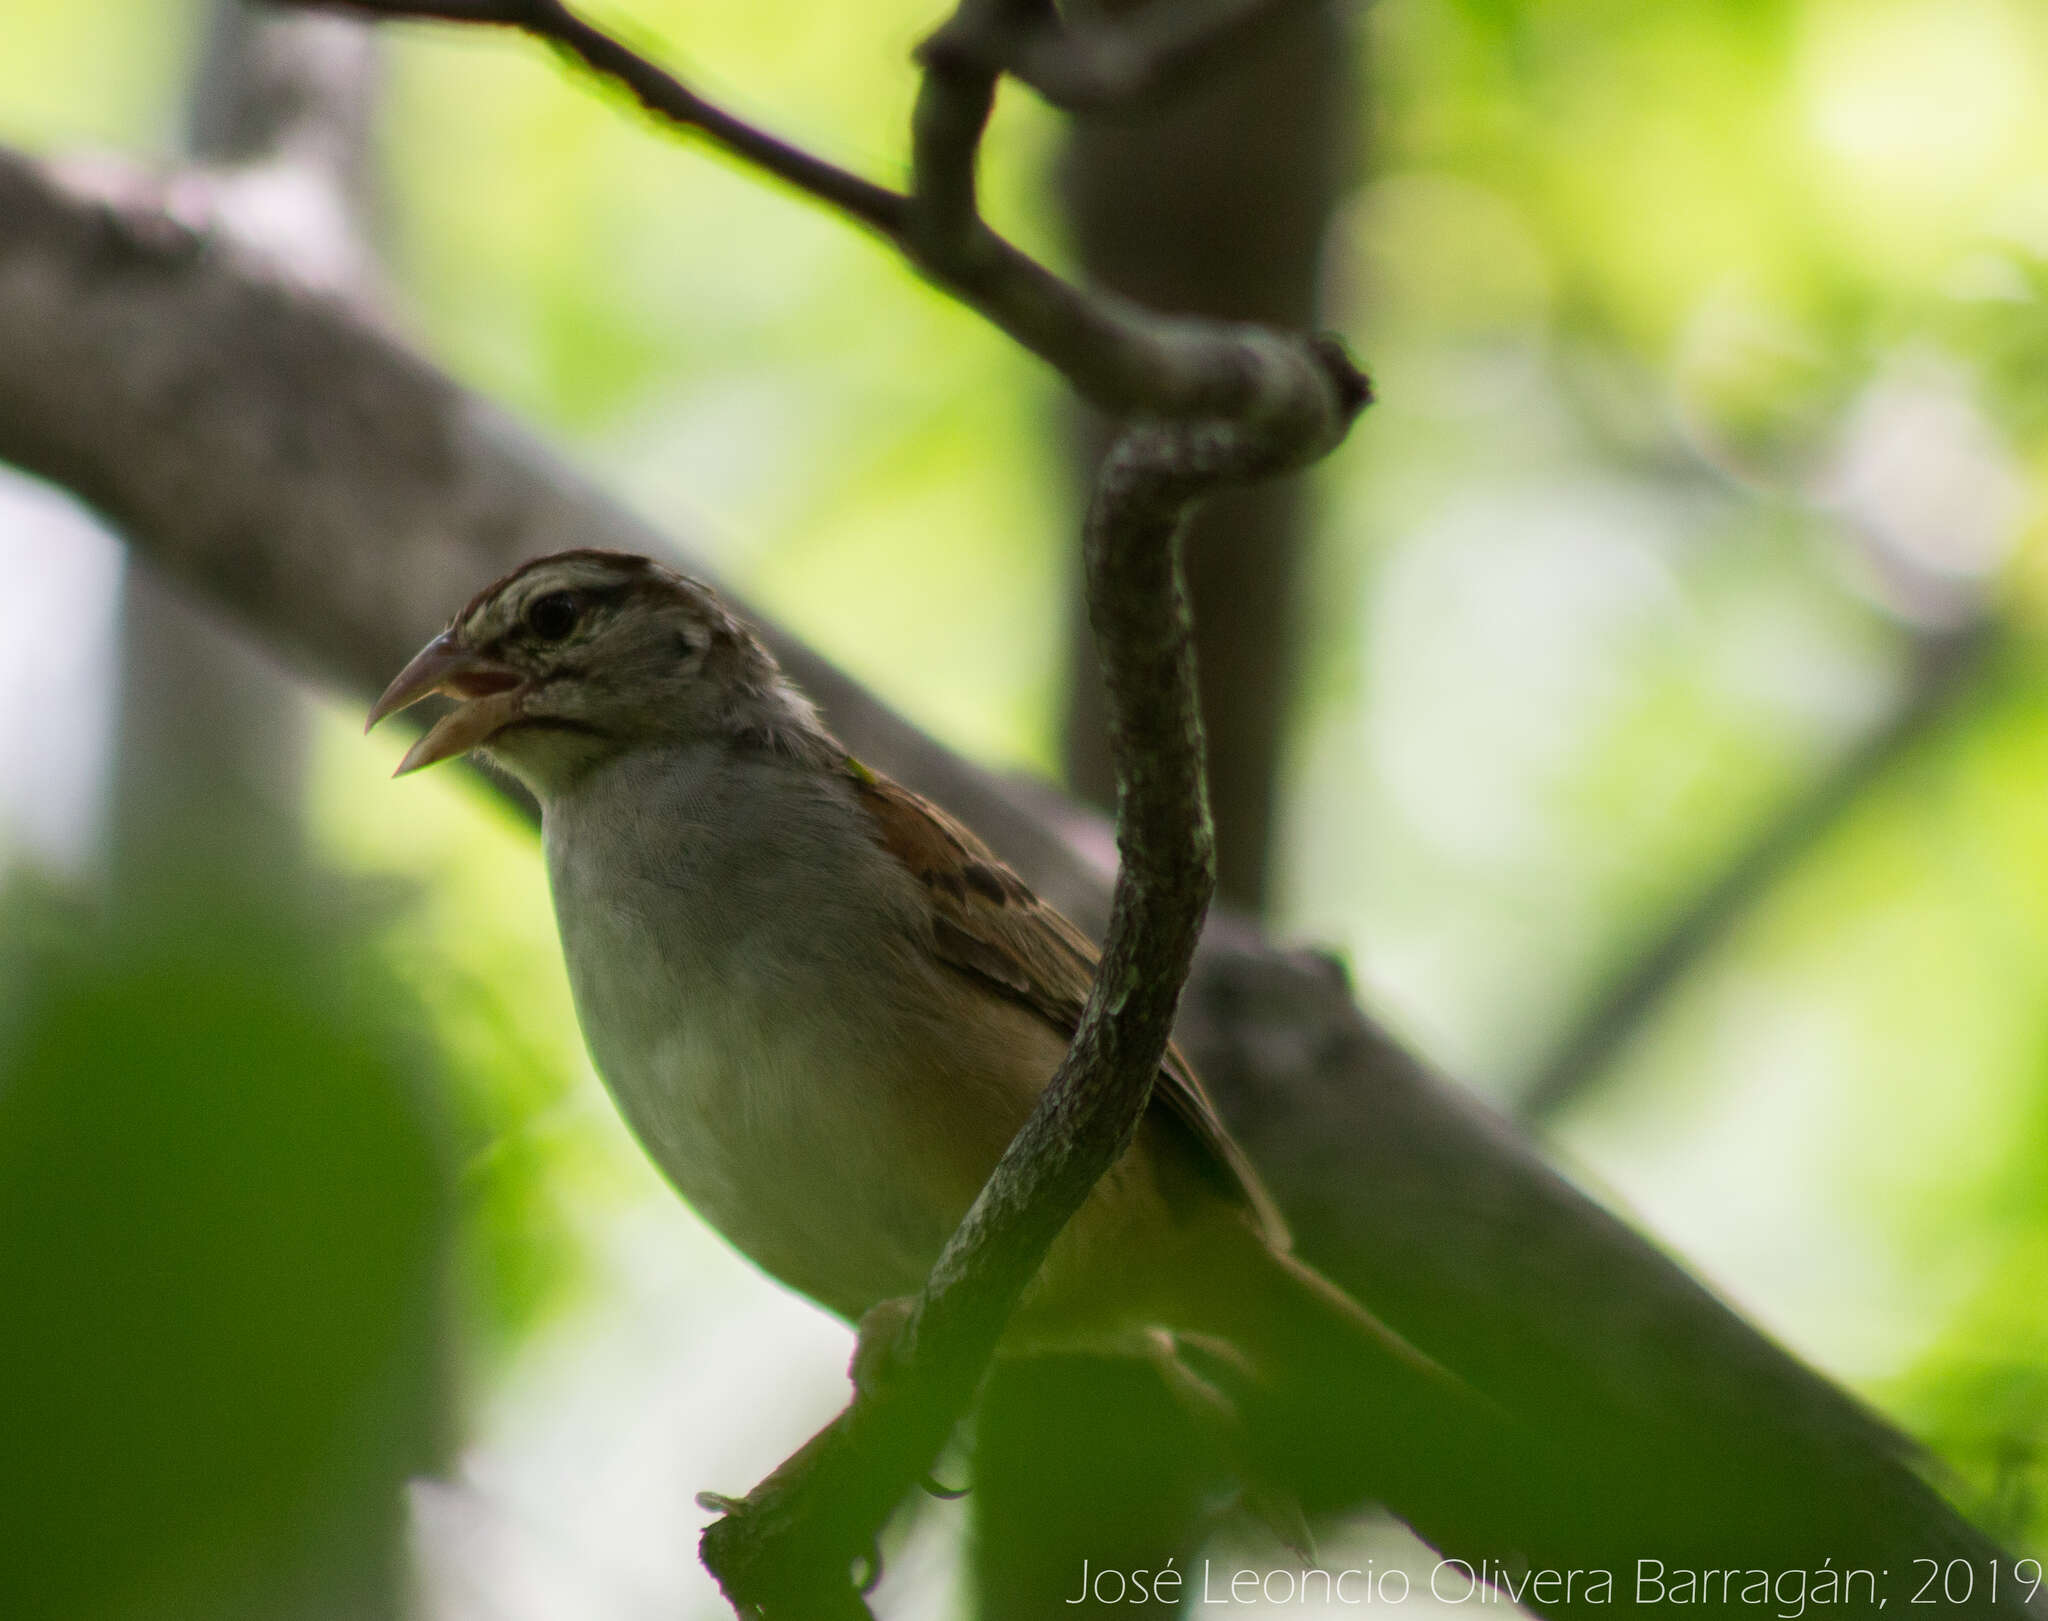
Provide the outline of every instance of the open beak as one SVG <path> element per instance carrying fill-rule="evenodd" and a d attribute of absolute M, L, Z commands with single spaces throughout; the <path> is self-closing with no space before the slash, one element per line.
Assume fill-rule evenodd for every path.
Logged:
<path fill-rule="evenodd" d="M 462 647 L 445 631 L 421 650 L 392 682 L 368 714 L 366 732 L 383 719 L 437 692 L 464 700 L 423 735 L 402 760 L 394 775 L 402 775 L 465 753 L 481 745 L 521 716 L 527 688 L 525 678 L 514 669 Z"/>

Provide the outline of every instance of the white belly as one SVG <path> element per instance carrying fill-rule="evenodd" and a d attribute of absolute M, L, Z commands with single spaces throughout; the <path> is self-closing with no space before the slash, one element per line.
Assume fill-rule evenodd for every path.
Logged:
<path fill-rule="evenodd" d="M 880 1299 L 916 1290 L 972 1193 L 944 1164 L 918 1165 L 915 1145 L 931 1140 L 930 1122 L 915 1118 L 919 1096 L 904 977 L 918 974 L 905 938 L 875 906 L 845 903 L 851 872 L 795 898 L 776 860 L 808 859 L 800 828 L 752 823 L 744 840 L 663 823 L 657 837 L 681 842 L 624 852 L 588 838 L 588 825 L 549 808 L 549 866 L 577 1013 L 596 1067 L 649 1154 L 698 1213 L 765 1270 L 849 1317 Z"/>

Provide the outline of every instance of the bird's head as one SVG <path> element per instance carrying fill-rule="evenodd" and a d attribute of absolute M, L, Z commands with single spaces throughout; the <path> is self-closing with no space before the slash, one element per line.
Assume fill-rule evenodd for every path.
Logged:
<path fill-rule="evenodd" d="M 810 704 L 791 688 L 764 646 L 709 588 L 643 556 L 579 549 L 530 562 L 479 593 L 397 676 L 370 712 L 368 726 L 437 692 L 459 700 L 404 756 L 399 775 L 479 749 L 545 799 L 608 757 L 645 747 L 723 737 L 773 748 L 824 736 Z"/>

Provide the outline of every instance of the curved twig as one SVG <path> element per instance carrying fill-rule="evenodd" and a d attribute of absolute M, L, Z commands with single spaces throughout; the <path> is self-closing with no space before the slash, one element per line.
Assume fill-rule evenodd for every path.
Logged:
<path fill-rule="evenodd" d="M 977 156 L 1002 71 L 968 44 L 1044 18 L 1044 0 L 966 0 L 919 52 L 925 73 L 913 120 L 913 188 L 907 197 L 874 185 L 736 119 L 556 0 L 344 0 L 358 12 L 511 25 L 552 43 L 626 88 L 654 115 L 705 137 L 889 240 L 932 281 L 1059 369 L 1082 395 L 1129 424 L 1103 468 L 1087 527 L 1091 611 L 1108 688 L 1118 781 L 1120 866 L 1104 954 L 1068 1056 L 936 1264 L 891 1354 L 889 1378 L 864 1382 L 843 1414 L 703 1534 L 701 1555 L 741 1614 L 764 1617 L 861 1616 L 866 1603 L 849 1577 L 900 1501 L 920 1480 L 973 1396 L 1016 1301 L 1062 1228 L 1131 1140 L 1165 1046 L 1215 880 L 1188 614 L 1176 543 L 1185 515 L 1208 490 L 1308 464 L 1336 446 L 1370 392 L 1338 343 L 1243 324 L 1168 319 L 1065 282 L 1002 239 L 980 217 L 976 193 Z"/>
<path fill-rule="evenodd" d="M 1012 1309 L 1061 1229 L 1127 1146 L 1148 1099 L 1215 884 L 1188 609 L 1178 556 L 1178 534 L 1191 507 L 1209 490 L 1311 458 L 1343 436 L 1349 413 L 1324 424 L 1321 440 L 1289 441 L 1235 424 L 1133 426 L 1106 460 L 1086 529 L 1091 609 L 1107 684 L 1119 773 L 1119 870 L 1101 963 L 1069 1054 L 937 1262 L 898 1340 L 890 1377 L 864 1386 L 831 1426 L 703 1536 L 702 1556 L 740 1612 L 766 1618 L 837 1613 L 845 1571 L 923 1472 L 972 1398 Z"/>

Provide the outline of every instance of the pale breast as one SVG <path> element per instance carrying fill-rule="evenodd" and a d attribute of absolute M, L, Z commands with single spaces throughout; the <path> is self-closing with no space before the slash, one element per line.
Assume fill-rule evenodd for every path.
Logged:
<path fill-rule="evenodd" d="M 934 972 L 914 947 L 902 875 L 862 833 L 851 806 L 832 784 L 765 763 L 704 754 L 619 761 L 547 811 L 549 873 L 577 1012 L 595 1064 L 645 1148 L 695 1209 L 766 1270 L 845 1315 L 916 1288 L 1010 1133 L 1059 1052 L 1048 1032 L 1044 1055 L 1016 1047 L 1035 1030 L 1021 1025 L 1003 1051 L 991 1051 L 973 1019 L 949 1021 L 945 1009 L 962 988 Z"/>

